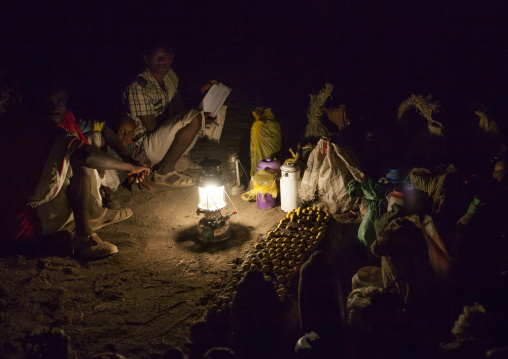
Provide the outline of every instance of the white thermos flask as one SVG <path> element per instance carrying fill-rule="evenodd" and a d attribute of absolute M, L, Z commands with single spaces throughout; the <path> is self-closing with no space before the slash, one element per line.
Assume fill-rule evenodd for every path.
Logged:
<path fill-rule="evenodd" d="M 298 164 L 291 161 L 289 161 L 281 166 L 280 190 L 281 206 L 281 210 L 288 212 L 298 208 L 298 189 L 300 177 L 300 167 Z"/>

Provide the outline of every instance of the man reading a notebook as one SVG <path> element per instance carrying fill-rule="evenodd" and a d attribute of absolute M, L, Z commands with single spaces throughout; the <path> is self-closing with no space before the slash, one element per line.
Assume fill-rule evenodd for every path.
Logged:
<path fill-rule="evenodd" d="M 198 110 L 185 111 L 178 87 L 179 79 L 171 68 L 173 60 L 173 52 L 169 46 L 158 43 L 145 50 L 143 57 L 146 65 L 146 70 L 139 74 L 136 79 L 127 89 L 124 95 L 124 102 L 128 102 L 128 114 L 137 123 L 133 140 L 143 149 L 150 160 L 158 168 L 154 172 L 154 180 L 155 184 L 177 187 L 195 185 L 195 180 L 181 171 L 201 168 L 190 160 L 188 154 L 196 142 L 199 132 L 203 133 L 206 126 L 212 123 L 217 119 L 202 111 Z M 212 80 L 200 88 L 202 94 L 209 90 L 218 81 Z M 217 114 L 217 118 L 225 115 L 225 109 Z"/>

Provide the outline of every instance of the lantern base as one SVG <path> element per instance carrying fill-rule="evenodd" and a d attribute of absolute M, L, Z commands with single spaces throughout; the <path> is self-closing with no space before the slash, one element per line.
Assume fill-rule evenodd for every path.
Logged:
<path fill-rule="evenodd" d="M 227 186 L 228 193 L 231 195 L 237 195 L 245 192 L 245 186 L 234 183 L 230 186 Z"/>
<path fill-rule="evenodd" d="M 200 240 L 206 243 L 215 243 L 223 241 L 229 238 L 231 234 L 230 227 L 228 220 L 221 215 L 219 211 L 203 211 L 205 217 L 200 219 L 198 223 L 198 229 Z"/>

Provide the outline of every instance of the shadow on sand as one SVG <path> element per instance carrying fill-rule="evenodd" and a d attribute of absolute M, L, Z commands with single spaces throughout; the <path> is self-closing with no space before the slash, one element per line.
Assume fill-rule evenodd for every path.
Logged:
<path fill-rule="evenodd" d="M 203 243 L 199 237 L 197 226 L 188 227 L 178 233 L 175 240 L 176 244 L 182 248 L 191 252 L 202 253 L 204 252 L 209 253 L 215 253 L 227 250 L 234 247 L 240 247 L 245 242 L 251 240 L 251 235 L 252 227 L 232 224 L 231 227 L 231 236 L 227 239 L 221 242 L 213 243 Z"/>

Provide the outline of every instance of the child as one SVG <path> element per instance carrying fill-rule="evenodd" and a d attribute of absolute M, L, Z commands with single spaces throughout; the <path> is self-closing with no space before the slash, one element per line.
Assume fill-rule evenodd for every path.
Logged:
<path fill-rule="evenodd" d="M 151 168 L 152 164 L 148 158 L 144 150 L 137 144 L 133 142 L 136 123 L 130 116 L 126 116 L 121 119 L 117 132 L 117 135 L 131 157 L 139 163 L 146 166 L 146 167 Z M 154 186 L 153 182 L 152 182 L 146 178 L 144 178 L 140 185 L 141 188 L 147 188 L 149 191 Z"/>

